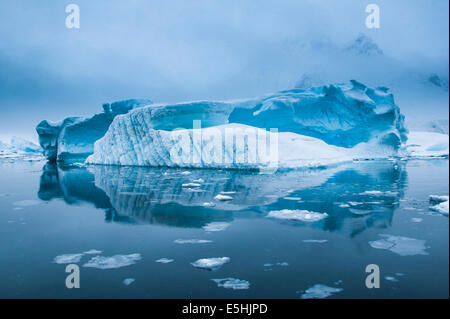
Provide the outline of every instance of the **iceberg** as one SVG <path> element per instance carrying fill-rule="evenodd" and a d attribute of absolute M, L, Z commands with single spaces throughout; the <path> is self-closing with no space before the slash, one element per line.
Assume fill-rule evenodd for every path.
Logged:
<path fill-rule="evenodd" d="M 441 133 L 433 132 L 413 131 L 409 133 L 408 141 L 406 145 L 407 150 L 410 157 L 449 157 L 449 135 Z"/>
<path fill-rule="evenodd" d="M 387 157 L 394 155 L 407 140 L 407 130 L 404 126 L 404 118 L 387 88 L 369 88 L 355 80 L 349 83 L 317 87 L 309 89 L 292 89 L 256 99 L 220 102 L 212 101 L 202 101 L 170 105 L 154 104 L 137 108 L 115 118 L 104 136 L 98 139 L 89 151 L 94 153 L 87 158 L 86 163 L 93 164 L 203 168 L 224 168 L 257 169 L 264 167 L 318 167 L 359 158 Z M 65 159 L 61 148 L 59 157 Z M 246 162 L 235 160 L 246 157 Z M 267 155 L 268 142 L 271 149 Z M 273 156 L 274 149 L 278 156 Z"/>
<path fill-rule="evenodd" d="M 39 159 L 42 155 L 42 149 L 37 145 L 27 140 L 20 137 L 12 137 L 9 143 L 0 141 L 0 158 L 10 158 L 14 159 L 16 158 Z"/>
<path fill-rule="evenodd" d="M 39 142 L 43 150 L 45 155 L 49 161 L 70 162 L 84 161 L 93 151 L 94 142 L 104 136 L 113 120 L 117 115 L 124 114 L 135 108 L 154 103 L 149 100 L 137 100 L 131 99 L 129 100 L 103 104 L 103 112 L 95 115 L 89 118 L 75 117 L 70 117 L 55 123 L 45 120 L 41 122 L 37 125 L 36 130 L 39 136 Z"/>

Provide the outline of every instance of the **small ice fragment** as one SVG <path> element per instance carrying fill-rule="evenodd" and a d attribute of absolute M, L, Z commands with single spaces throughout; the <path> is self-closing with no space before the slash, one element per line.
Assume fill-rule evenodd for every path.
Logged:
<path fill-rule="evenodd" d="M 277 262 L 276 265 L 279 266 L 288 266 L 290 265 L 286 262 Z"/>
<path fill-rule="evenodd" d="M 298 201 L 302 200 L 301 199 L 300 197 L 284 197 L 285 200 Z"/>
<path fill-rule="evenodd" d="M 38 205 L 40 202 L 41 201 L 33 200 L 23 200 L 21 201 L 17 201 L 13 203 L 14 206 L 25 207 Z"/>
<path fill-rule="evenodd" d="M 210 243 L 213 241 L 209 240 L 191 239 L 178 239 L 174 241 L 174 243 L 181 244 L 197 244 Z"/>
<path fill-rule="evenodd" d="M 74 254 L 65 254 L 57 256 L 54 259 L 54 263 L 60 264 L 64 264 L 77 263 L 80 261 L 83 255 L 84 254 L 78 253 Z"/>
<path fill-rule="evenodd" d="M 101 254 L 102 252 L 102 251 L 94 249 L 89 250 L 82 253 L 84 254 Z"/>
<path fill-rule="evenodd" d="M 188 175 L 192 174 L 192 173 L 188 171 L 184 171 L 179 174 L 184 175 Z"/>
<path fill-rule="evenodd" d="M 127 278 L 123 280 L 123 284 L 125 284 L 127 286 L 133 283 L 135 280 L 134 278 Z"/>
<path fill-rule="evenodd" d="M 184 183 L 186 184 L 182 184 L 182 187 L 188 188 L 192 188 L 199 187 L 202 185 L 198 183 Z"/>
<path fill-rule="evenodd" d="M 231 196 L 219 194 L 215 196 L 214 199 L 220 201 L 228 201 L 234 199 Z"/>
<path fill-rule="evenodd" d="M 441 195 L 430 195 L 429 198 L 430 202 L 439 203 L 447 201 L 449 201 L 449 196 Z"/>
<path fill-rule="evenodd" d="M 220 194 L 227 195 L 232 195 L 237 193 L 234 191 L 221 191 Z"/>
<path fill-rule="evenodd" d="M 194 183 L 204 183 L 204 180 L 200 178 L 200 179 L 193 180 Z"/>
<path fill-rule="evenodd" d="M 362 193 L 358 194 L 361 195 L 370 195 L 379 196 L 383 195 L 383 192 L 374 190 L 372 191 L 366 191 Z"/>
<path fill-rule="evenodd" d="M 449 215 L 449 197 L 447 196 L 430 195 L 430 202 L 433 206 L 430 207 L 430 210 L 438 212 L 445 215 Z"/>
<path fill-rule="evenodd" d="M 321 220 L 327 217 L 328 215 L 327 213 L 323 213 L 313 212 L 305 210 L 293 210 L 283 209 L 285 210 L 274 211 L 270 211 L 267 217 L 272 218 L 287 220 L 297 220 L 307 222 L 313 222 Z"/>
<path fill-rule="evenodd" d="M 201 205 L 204 207 L 215 207 L 215 204 L 212 202 L 205 202 Z"/>
<path fill-rule="evenodd" d="M 212 279 L 212 281 L 216 282 L 218 285 L 218 287 L 222 287 L 228 289 L 241 290 L 245 289 L 249 289 L 250 285 L 249 281 L 245 280 L 242 280 L 234 278 L 225 278 L 221 279 Z"/>
<path fill-rule="evenodd" d="M 324 243 L 328 241 L 329 240 L 323 239 L 305 239 L 307 240 L 303 240 L 303 242 L 308 243 Z"/>
<path fill-rule="evenodd" d="M 343 289 L 341 288 L 335 288 L 320 284 L 317 284 L 307 289 L 304 294 L 300 295 L 302 299 L 313 299 L 313 298 L 317 299 L 321 299 L 326 298 L 330 296 L 335 293 L 337 293 L 343 291 Z"/>
<path fill-rule="evenodd" d="M 209 232 L 213 232 L 222 231 L 229 227 L 230 225 L 229 223 L 223 222 L 212 222 L 207 224 L 202 227 L 205 231 Z"/>
<path fill-rule="evenodd" d="M 173 259 L 163 258 L 161 258 L 155 261 L 158 263 L 164 263 L 162 264 L 170 263 L 174 261 Z"/>
<path fill-rule="evenodd" d="M 396 276 L 404 276 L 404 273 L 396 272 L 398 273 L 395 273 Z"/>
<path fill-rule="evenodd" d="M 339 207 L 342 208 L 347 208 L 351 206 L 348 204 L 340 204 Z"/>
<path fill-rule="evenodd" d="M 385 276 L 385 279 L 389 281 L 395 282 L 399 282 L 398 281 L 395 277 L 389 276 Z"/>
<path fill-rule="evenodd" d="M 141 259 L 141 256 L 138 252 L 133 254 L 125 255 L 115 255 L 110 257 L 98 256 L 91 258 L 88 262 L 83 265 L 83 267 L 87 267 L 101 269 L 114 269 L 127 266 L 134 264 Z"/>
<path fill-rule="evenodd" d="M 424 219 L 421 218 L 412 218 L 411 221 L 417 223 L 423 222 L 421 221 Z"/>
<path fill-rule="evenodd" d="M 352 206 L 362 205 L 364 203 L 351 201 L 347 203 Z"/>
<path fill-rule="evenodd" d="M 211 270 L 216 270 L 226 263 L 230 262 L 230 258 L 228 257 L 218 257 L 216 258 L 203 258 L 191 263 L 194 267 L 199 268 Z"/>
<path fill-rule="evenodd" d="M 425 240 L 421 240 L 412 238 L 382 234 L 378 235 L 384 238 L 376 241 L 370 241 L 369 244 L 372 247 L 378 249 L 386 249 L 391 251 L 401 256 L 425 255 L 429 255 L 426 251 Z"/>
<path fill-rule="evenodd" d="M 262 266 L 266 267 L 270 267 L 274 265 L 271 263 L 266 263 Z"/>

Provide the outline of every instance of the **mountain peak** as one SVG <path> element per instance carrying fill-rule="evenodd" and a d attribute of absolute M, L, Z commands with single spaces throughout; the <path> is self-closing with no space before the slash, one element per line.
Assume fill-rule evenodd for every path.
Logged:
<path fill-rule="evenodd" d="M 384 53 L 383 52 L 375 42 L 368 36 L 364 34 L 361 34 L 344 50 L 349 51 L 360 55 L 373 56 L 377 55 L 381 55 Z"/>

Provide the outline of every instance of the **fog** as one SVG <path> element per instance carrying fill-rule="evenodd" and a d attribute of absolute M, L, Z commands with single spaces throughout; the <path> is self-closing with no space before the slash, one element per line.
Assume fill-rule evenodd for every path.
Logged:
<path fill-rule="evenodd" d="M 339 0 L 222 0 L 160 0 L 156 1 L 86 0 L 61 1 L 47 0 L 33 1 L 1 0 L 0 7 L 0 103 L 3 112 L 0 118 L 0 137 L 19 135 L 35 140 L 34 127 L 42 119 L 58 120 L 70 115 L 87 115 L 100 111 L 102 103 L 130 98 L 149 98 L 160 103 L 204 99 L 223 99 L 252 97 L 295 86 L 304 73 L 318 73 L 324 82 L 344 81 L 357 76 L 372 85 L 400 86 L 404 74 L 436 73 L 448 79 L 449 2 L 445 0 L 373 0 L 369 1 Z M 366 62 L 362 58 L 352 67 L 353 59 L 341 53 L 362 33 L 371 38 L 383 52 L 383 58 L 376 58 L 377 63 L 394 65 L 396 76 L 384 82 L 385 76 L 376 66 L 361 68 Z M 65 25 L 65 8 L 70 2 L 79 5 L 81 29 L 68 29 Z M 368 29 L 365 24 L 366 15 L 365 8 L 371 2 L 380 6 L 380 29 Z M 448 90 L 442 100 L 448 102 Z M 447 118 L 449 110 L 442 110 Z"/>

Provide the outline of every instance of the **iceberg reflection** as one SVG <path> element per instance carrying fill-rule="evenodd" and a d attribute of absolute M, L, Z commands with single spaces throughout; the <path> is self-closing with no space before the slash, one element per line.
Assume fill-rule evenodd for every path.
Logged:
<path fill-rule="evenodd" d="M 275 174 L 260 174 L 248 171 L 212 170 L 187 170 L 163 168 L 121 167 L 96 165 L 85 167 L 58 167 L 53 164 L 47 164 L 43 169 L 38 197 L 45 201 L 60 198 L 70 205 L 90 204 L 105 211 L 105 220 L 117 222 L 161 224 L 179 227 L 192 227 L 199 228 L 213 222 L 230 222 L 236 217 L 249 217 L 242 212 L 252 212 L 251 217 L 266 217 L 271 211 L 290 210 L 303 210 L 328 214 L 327 218 L 311 223 L 288 220 L 274 220 L 294 226 L 310 226 L 329 231 L 342 232 L 353 236 L 370 227 L 390 227 L 395 209 L 399 206 L 399 201 L 403 196 L 407 180 L 404 163 L 387 161 L 356 162 L 329 168 L 279 172 Z M 232 198 L 226 201 L 218 200 L 222 197 Z"/>

